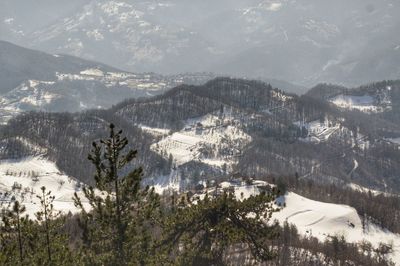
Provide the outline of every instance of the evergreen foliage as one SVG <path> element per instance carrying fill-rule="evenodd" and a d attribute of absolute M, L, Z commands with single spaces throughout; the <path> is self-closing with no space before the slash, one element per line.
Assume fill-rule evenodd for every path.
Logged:
<path fill-rule="evenodd" d="M 115 132 L 114 125 L 110 124 L 110 138 L 93 143 L 92 151 L 88 157 L 95 167 L 95 186 L 85 187 L 83 190 L 87 201 L 91 208 L 90 212 L 86 210 L 82 201 L 75 192 L 75 205 L 82 210 L 81 225 L 83 229 L 83 251 L 87 260 L 91 263 L 102 265 L 126 265 L 130 262 L 136 264 L 144 264 L 148 250 L 142 250 L 138 247 L 147 246 L 149 240 L 146 232 L 156 214 L 159 203 L 158 195 L 150 188 L 141 189 L 142 167 L 131 170 L 126 168 L 136 156 L 137 151 L 131 150 L 124 154 L 122 153 L 128 142 L 127 138 L 122 136 L 122 131 Z"/>
<path fill-rule="evenodd" d="M 53 204 L 55 197 L 51 191 L 47 191 L 45 187 L 41 187 L 42 194 L 37 196 L 40 201 L 40 210 L 35 215 L 37 220 L 35 233 L 37 234 L 37 240 L 40 245 L 36 244 L 36 252 L 35 256 L 32 256 L 32 264 L 39 265 L 68 265 L 72 264 L 74 260 L 72 252 L 68 246 L 68 236 L 63 232 L 62 228 L 65 223 L 65 217 L 61 215 L 61 211 L 56 211 Z"/>
<path fill-rule="evenodd" d="M 261 194 L 257 196 L 253 196 L 242 201 L 237 200 L 233 194 L 225 191 L 223 194 L 213 197 L 206 195 L 204 199 L 198 199 L 187 202 L 181 201 L 166 220 L 163 243 L 170 257 L 177 265 L 224 265 L 229 250 L 237 246 L 244 246 L 248 248 L 255 259 L 262 261 L 266 261 L 272 259 L 275 255 L 273 251 L 267 243 L 269 240 L 277 237 L 277 224 L 269 225 L 267 223 L 272 213 L 272 202 L 275 196 L 271 194 Z"/>

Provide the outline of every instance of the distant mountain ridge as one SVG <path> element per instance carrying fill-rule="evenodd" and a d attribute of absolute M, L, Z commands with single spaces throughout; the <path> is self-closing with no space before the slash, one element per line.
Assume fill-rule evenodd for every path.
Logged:
<path fill-rule="evenodd" d="M 24 111 L 73 112 L 94 108 L 107 108 L 127 98 L 146 97 L 159 94 L 168 89 L 183 83 L 194 84 L 201 84 L 214 77 L 209 73 L 191 73 L 169 76 L 164 76 L 153 73 L 130 73 L 96 62 L 90 61 L 67 55 L 53 55 L 17 46 L 8 42 L 0 41 L 0 122 L 3 123 L 12 117 Z"/>
<path fill-rule="evenodd" d="M 0 94 L 6 93 L 15 88 L 23 82 L 30 79 L 35 80 L 48 80 L 50 81 L 56 79 L 56 73 L 63 73 L 78 74 L 82 71 L 89 68 L 95 68 L 110 72 L 123 72 L 121 71 L 103 64 L 81 59 L 73 56 L 63 55 L 51 55 L 41 52 L 20 47 L 8 42 L 2 41 L 0 39 L 0 81 Z"/>

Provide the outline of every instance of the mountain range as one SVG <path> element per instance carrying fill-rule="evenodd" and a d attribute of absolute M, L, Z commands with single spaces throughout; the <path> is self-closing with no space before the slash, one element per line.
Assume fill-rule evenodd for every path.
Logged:
<path fill-rule="evenodd" d="M 262 79 L 266 78 L 283 80 L 309 87 L 321 82 L 327 82 L 351 86 L 356 86 L 378 80 L 399 79 L 400 69 L 398 64 L 400 53 L 400 40 L 398 36 L 400 3 L 393 0 L 343 0 L 327 3 L 315 0 L 305 2 L 292 0 L 198 1 L 192 2 L 177 0 L 162 1 L 95 0 L 76 0 L 65 3 L 55 3 L 48 0 L 6 1 L 0 4 L 0 32 L 3 39 L 55 54 L 69 54 L 105 63 L 134 72 L 180 73 L 185 72 L 212 72 L 225 75 Z M 15 11 L 25 9 L 27 13 Z"/>

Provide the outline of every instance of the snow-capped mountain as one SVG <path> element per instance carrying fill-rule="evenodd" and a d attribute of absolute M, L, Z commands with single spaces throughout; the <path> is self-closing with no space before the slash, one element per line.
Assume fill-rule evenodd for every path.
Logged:
<path fill-rule="evenodd" d="M 66 53 L 102 62 L 135 72 L 152 71 L 166 73 L 207 71 L 244 77 L 281 79 L 308 86 L 321 82 L 329 82 L 351 85 L 386 79 L 398 79 L 399 73 L 400 40 L 397 33 L 400 21 L 397 15 L 400 9 L 399 1 L 389 0 L 350 1 L 340 0 L 327 3 L 315 0 L 305 2 L 292 0 L 198 1 L 193 2 L 174 0 L 164 2 L 119 0 L 77 0 L 64 7 L 64 11 L 54 11 L 49 19 L 33 17 L 36 27 L 30 27 L 25 18 L 12 11 L 22 3 L 8 0 L 3 3 L 4 9 L 0 15 L 0 28 L 3 38 L 54 53 Z M 38 4 L 27 1 L 26 5 L 39 10 L 44 6 L 51 9 L 54 5 Z"/>

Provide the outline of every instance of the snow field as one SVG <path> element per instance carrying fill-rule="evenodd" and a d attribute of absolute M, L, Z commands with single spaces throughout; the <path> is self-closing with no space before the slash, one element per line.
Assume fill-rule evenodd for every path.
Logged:
<path fill-rule="evenodd" d="M 228 165 L 234 163 L 234 156 L 240 153 L 242 147 L 251 141 L 251 137 L 232 124 L 238 122 L 230 119 L 220 119 L 214 115 L 208 115 L 195 119 L 188 120 L 183 130 L 174 133 L 151 146 L 152 150 L 160 154 L 164 154 L 168 157 L 171 153 L 174 159 L 175 165 L 179 166 L 191 161 L 200 161 L 207 164 L 220 167 L 224 164 Z M 215 146 L 219 152 L 213 152 L 213 154 L 205 156 L 203 150 L 206 149 L 216 151 Z M 228 154 L 220 154 L 225 150 L 230 150 Z"/>
<path fill-rule="evenodd" d="M 302 140 L 307 142 L 318 143 L 323 142 L 328 140 L 332 135 L 340 130 L 340 124 L 338 123 L 331 123 L 327 120 L 324 120 L 326 121 L 322 123 L 318 120 L 316 120 L 308 123 L 300 122 L 295 122 L 294 124 L 299 127 L 302 128 L 302 127 L 306 128 L 308 132 L 308 136 L 299 140 Z"/>
<path fill-rule="evenodd" d="M 332 236 L 344 236 L 347 242 L 356 243 L 366 240 L 376 247 L 381 243 L 389 244 L 393 245 L 393 253 L 389 256 L 396 264 L 400 264 L 400 235 L 381 228 L 374 224 L 370 223 L 363 229 L 361 219 L 356 210 L 350 206 L 337 204 L 326 203 L 309 199 L 292 192 L 288 192 L 283 196 L 277 198 L 275 202 L 275 208 L 280 210 L 273 213 L 271 221 L 277 220 L 281 225 L 285 222 L 296 225 L 299 234 L 305 237 L 314 236 L 322 242 Z M 267 182 L 255 180 L 250 186 L 242 182 L 221 182 L 219 186 L 205 189 L 210 196 L 216 191 L 222 192 L 225 188 L 233 191 L 237 199 L 241 200 L 260 193 L 260 186 L 269 186 Z M 207 193 L 203 192 L 194 196 L 203 199 Z"/>
<path fill-rule="evenodd" d="M 27 213 L 31 218 L 35 218 L 34 214 L 40 209 L 40 203 L 36 196 L 41 194 L 41 187 L 45 186 L 47 191 L 51 191 L 55 197 L 54 206 L 54 210 L 66 213 L 70 212 L 74 213 L 78 211 L 74 205 L 72 198 L 76 191 L 86 206 L 85 201 L 81 187 L 82 184 L 76 180 L 61 173 L 58 169 L 55 164 L 41 157 L 29 157 L 19 160 L 6 160 L 0 161 L 0 201 L 4 204 L 10 203 L 13 197 L 26 206 Z M 9 195 L 6 195 L 8 191 Z"/>
<path fill-rule="evenodd" d="M 365 112 L 376 112 L 378 111 L 377 106 L 374 105 L 374 100 L 371 96 L 367 95 L 361 96 L 354 96 L 342 95 L 342 94 L 337 96 L 330 100 L 332 103 L 339 107 L 349 109 L 356 109 Z"/>
<path fill-rule="evenodd" d="M 386 90 L 380 91 L 374 96 L 366 94 L 362 96 L 349 95 L 345 95 L 341 94 L 330 99 L 328 101 L 341 108 L 352 110 L 358 110 L 362 112 L 371 113 L 379 113 L 391 108 L 390 90 L 392 89 L 389 85 Z"/>
<path fill-rule="evenodd" d="M 295 224 L 298 229 L 300 234 L 306 236 L 313 236 L 323 241 L 330 236 L 344 236 L 348 242 L 356 243 L 365 240 L 370 242 L 376 248 L 380 243 L 393 244 L 394 253 L 390 257 L 396 264 L 400 263 L 400 235 L 392 233 L 373 224 L 367 225 L 365 230 L 363 230 L 361 220 L 355 209 L 349 206 L 345 205 L 332 204 L 311 200 L 291 192 L 289 192 L 284 196 L 281 197 L 276 201 L 282 206 L 286 205 L 280 211 L 273 214 L 272 218 L 277 220 L 281 223 L 286 221 L 290 223 Z"/>

